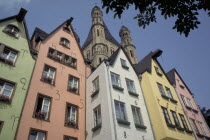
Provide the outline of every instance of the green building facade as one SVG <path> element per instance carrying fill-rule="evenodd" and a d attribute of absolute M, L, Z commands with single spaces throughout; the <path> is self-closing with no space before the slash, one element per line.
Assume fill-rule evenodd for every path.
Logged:
<path fill-rule="evenodd" d="M 3 19 L 0 19 L 0 140 L 14 140 L 16 132 L 18 127 L 19 119 L 20 118 L 27 92 L 34 66 L 36 60 L 31 56 L 30 42 L 27 30 L 27 27 L 24 18 L 27 12 L 26 10 L 22 9 L 17 15 Z"/>

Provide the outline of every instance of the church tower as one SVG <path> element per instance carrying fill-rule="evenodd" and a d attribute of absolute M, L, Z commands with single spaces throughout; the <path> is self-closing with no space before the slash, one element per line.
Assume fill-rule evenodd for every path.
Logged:
<path fill-rule="evenodd" d="M 120 45 L 114 38 L 109 31 L 103 20 L 103 14 L 101 10 L 98 6 L 95 6 L 92 10 L 91 14 L 92 20 L 92 25 L 89 32 L 88 36 L 83 46 L 82 47 L 85 58 L 91 61 L 91 65 L 94 67 L 97 67 L 104 59 L 108 59 L 117 49 Z"/>
<path fill-rule="evenodd" d="M 134 64 L 138 64 L 138 58 L 136 54 L 136 48 L 133 44 L 130 34 L 130 32 L 128 28 L 124 26 L 122 26 L 119 33 L 120 39 L 121 37 L 121 42 L 122 46 L 130 59 L 133 65 Z"/>

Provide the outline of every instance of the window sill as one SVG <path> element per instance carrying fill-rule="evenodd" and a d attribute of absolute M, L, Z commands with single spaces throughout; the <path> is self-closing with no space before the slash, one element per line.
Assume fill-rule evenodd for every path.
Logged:
<path fill-rule="evenodd" d="M 48 118 L 47 120 L 34 116 L 33 117 L 33 118 L 39 120 L 47 122 L 51 122 L 50 121 Z"/>
<path fill-rule="evenodd" d="M 179 127 L 181 126 L 177 126 L 176 128 L 181 131 L 184 131 L 186 129 Z"/>
<path fill-rule="evenodd" d="M 175 100 L 170 98 L 170 101 L 176 104 L 178 102 Z"/>
<path fill-rule="evenodd" d="M 64 126 L 65 125 L 67 127 L 71 128 L 78 129 L 78 124 L 73 124 L 69 122 L 65 122 Z"/>
<path fill-rule="evenodd" d="M 68 90 L 66 90 L 74 94 L 79 95 L 79 91 L 77 94 L 77 90 L 79 89 L 74 89 L 68 88 Z"/>
<path fill-rule="evenodd" d="M 2 57 L 0 57 L 0 61 L 11 66 L 15 66 L 14 62 L 11 61 Z"/>
<path fill-rule="evenodd" d="M 171 124 L 167 124 L 167 126 L 175 129 L 177 127 L 175 125 Z"/>
<path fill-rule="evenodd" d="M 129 67 L 124 65 L 122 65 L 123 68 L 127 70 L 129 69 Z"/>
<path fill-rule="evenodd" d="M 101 128 L 102 124 L 101 123 L 99 124 L 93 128 L 92 129 L 93 132 Z"/>
<path fill-rule="evenodd" d="M 169 100 L 169 97 L 165 95 L 161 94 L 162 97 L 168 100 Z"/>
<path fill-rule="evenodd" d="M 205 136 L 199 133 L 196 133 L 197 136 L 201 138 L 204 138 Z"/>
<path fill-rule="evenodd" d="M 11 104 L 12 100 L 11 98 L 6 98 L 6 99 L 2 97 L 0 97 L 0 102 L 7 104 Z"/>
<path fill-rule="evenodd" d="M 195 109 L 192 109 L 193 112 L 197 113 L 199 112 Z"/>
<path fill-rule="evenodd" d="M 131 91 L 128 91 L 129 94 L 137 97 L 140 95 L 136 93 Z"/>
<path fill-rule="evenodd" d="M 131 123 L 126 120 L 117 119 L 117 121 L 119 124 L 130 125 L 130 124 Z"/>
<path fill-rule="evenodd" d="M 49 82 L 49 81 L 42 78 L 41 80 L 40 78 L 41 81 L 50 85 L 55 86 L 55 82 L 53 82 L 53 84 Z"/>
<path fill-rule="evenodd" d="M 185 107 L 189 110 L 192 110 L 192 108 L 188 106 Z"/>
<path fill-rule="evenodd" d="M 93 93 L 91 95 L 92 98 L 98 94 L 99 93 L 99 89 L 98 89 Z"/>
<path fill-rule="evenodd" d="M 193 132 L 193 131 L 186 129 L 185 128 L 185 132 L 186 132 L 190 134 L 194 133 Z"/>
<path fill-rule="evenodd" d="M 114 89 L 116 89 L 120 91 L 123 91 L 124 89 L 125 88 L 118 87 L 120 86 L 112 85 Z"/>
<path fill-rule="evenodd" d="M 139 124 L 135 124 L 135 127 L 138 128 L 143 129 L 147 129 L 147 127 L 143 125 Z"/>

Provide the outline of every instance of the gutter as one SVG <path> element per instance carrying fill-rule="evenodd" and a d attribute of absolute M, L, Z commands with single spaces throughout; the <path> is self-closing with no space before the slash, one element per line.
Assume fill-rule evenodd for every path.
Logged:
<path fill-rule="evenodd" d="M 110 85 L 111 81 L 110 82 L 109 68 L 109 62 L 107 61 L 105 61 L 105 64 L 107 68 L 107 72 L 108 82 L 110 97 L 111 105 L 112 115 L 113 119 L 114 131 L 115 140 L 117 140 L 117 135 L 116 124 L 115 126 L 116 122 L 113 106 L 113 101 L 111 89 L 112 85 Z"/>

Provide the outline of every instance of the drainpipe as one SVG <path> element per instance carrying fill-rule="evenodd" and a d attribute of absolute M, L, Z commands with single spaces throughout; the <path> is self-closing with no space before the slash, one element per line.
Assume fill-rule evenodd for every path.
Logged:
<path fill-rule="evenodd" d="M 111 82 L 109 72 L 109 62 L 107 61 L 105 61 L 106 66 L 107 70 L 108 84 L 110 96 L 111 105 L 112 115 L 113 119 L 114 131 L 115 140 L 117 140 L 117 135 L 116 124 L 115 126 L 116 122 L 113 106 L 115 105 L 113 105 L 113 101 L 111 89 L 112 85 L 110 84 Z"/>
<path fill-rule="evenodd" d="M 140 74 L 138 75 L 140 88 L 141 89 L 144 102 L 148 116 L 150 122 L 151 128 L 153 134 L 154 140 L 156 140 L 156 137 L 154 131 L 153 125 L 151 121 L 151 118 L 149 114 L 148 107 L 146 103 L 144 94 L 142 88 L 141 83 L 142 79 L 142 75 Z"/>

